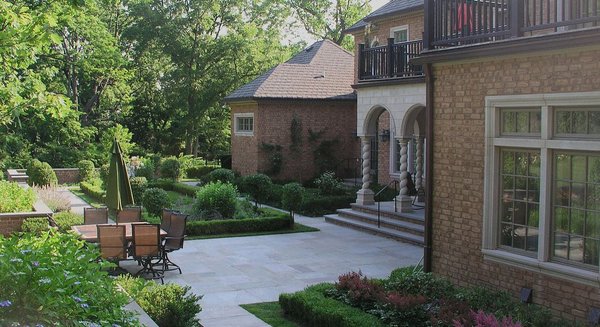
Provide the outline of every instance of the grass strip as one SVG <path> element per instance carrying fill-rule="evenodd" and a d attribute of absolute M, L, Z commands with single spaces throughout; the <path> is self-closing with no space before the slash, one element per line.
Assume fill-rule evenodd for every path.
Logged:
<path fill-rule="evenodd" d="M 273 327 L 300 327 L 301 325 L 295 322 L 289 317 L 285 315 L 278 302 L 265 302 L 261 303 L 247 304 L 239 305 L 244 309 L 263 321 Z"/>
<path fill-rule="evenodd" d="M 220 234 L 214 235 L 209 235 L 189 236 L 185 238 L 188 240 L 204 239 L 223 238 L 239 237 L 260 236 L 267 235 L 286 234 L 306 232 L 315 232 L 320 231 L 319 229 L 297 223 L 295 223 L 293 228 L 289 229 L 278 230 L 272 231 L 254 232 L 242 233 Z"/>
<path fill-rule="evenodd" d="M 91 206 L 96 208 L 105 206 L 105 204 L 87 195 L 81 191 L 80 186 L 71 186 L 67 188 L 71 193 L 72 193 L 81 199 L 86 202 Z"/>

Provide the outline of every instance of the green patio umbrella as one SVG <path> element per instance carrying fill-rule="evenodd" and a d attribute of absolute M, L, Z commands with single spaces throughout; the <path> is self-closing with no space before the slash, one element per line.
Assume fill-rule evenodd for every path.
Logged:
<path fill-rule="evenodd" d="M 106 191 L 106 204 L 109 208 L 120 212 L 125 206 L 134 204 L 134 200 L 130 182 L 126 166 L 125 165 L 121 148 L 116 138 L 115 137 L 111 151 L 110 165 Z"/>

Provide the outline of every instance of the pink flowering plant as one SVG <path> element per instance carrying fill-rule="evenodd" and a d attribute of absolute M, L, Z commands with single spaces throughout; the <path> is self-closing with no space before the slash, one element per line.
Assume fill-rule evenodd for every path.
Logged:
<path fill-rule="evenodd" d="M 137 319 L 121 308 L 129 302 L 126 295 L 118 291 L 113 280 L 101 269 L 107 265 L 98 263 L 99 251 L 94 247 L 85 244 L 73 235 L 46 231 L 39 236 L 25 233 L 7 238 L 0 236 L 0 297 L 0 326 L 76 326 L 80 325 L 91 326 L 139 326 Z"/>

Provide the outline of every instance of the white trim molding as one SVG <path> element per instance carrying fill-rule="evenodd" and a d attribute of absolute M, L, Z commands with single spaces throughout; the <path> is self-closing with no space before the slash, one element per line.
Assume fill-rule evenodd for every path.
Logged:
<path fill-rule="evenodd" d="M 394 38 L 395 40 L 395 36 L 394 33 L 400 31 L 406 31 L 406 41 L 409 41 L 410 39 L 409 29 L 409 25 L 400 25 L 402 26 L 397 26 L 390 28 L 390 38 Z M 406 42 L 404 41 L 399 41 L 402 42 Z M 396 40 L 395 42 L 397 43 Z"/>

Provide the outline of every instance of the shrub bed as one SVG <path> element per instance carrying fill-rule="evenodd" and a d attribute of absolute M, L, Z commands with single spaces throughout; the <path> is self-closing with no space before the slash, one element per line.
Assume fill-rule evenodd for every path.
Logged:
<path fill-rule="evenodd" d="M 80 187 L 82 192 L 98 201 L 103 202 L 104 202 L 105 198 L 105 191 L 97 184 L 92 183 L 88 182 L 80 182 Z"/>
<path fill-rule="evenodd" d="M 0 200 L 0 213 L 19 212 L 27 212 L 32 211 L 33 205 L 36 198 L 35 192 L 31 189 L 25 189 L 21 187 L 16 183 L 5 181 L 0 181 Z"/>
<path fill-rule="evenodd" d="M 218 166 L 195 166 L 185 169 L 185 174 L 186 178 L 192 178 L 197 179 L 201 178 L 215 170 L 219 168 Z"/>
<path fill-rule="evenodd" d="M 288 215 L 284 213 L 279 213 L 272 216 L 257 218 L 235 219 L 220 220 L 200 221 L 191 221 L 187 223 L 186 232 L 188 236 L 195 236 L 210 235 L 243 233 L 262 232 L 273 231 L 292 228 L 292 222 Z"/>
<path fill-rule="evenodd" d="M 319 284 L 308 287 L 303 291 L 290 294 L 281 294 L 279 298 L 279 302 L 285 313 L 295 318 L 309 326 L 350 327 L 370 327 L 385 326 L 378 318 L 359 309 L 342 303 L 331 298 L 324 296 L 327 292 L 335 288 L 333 284 Z"/>
<path fill-rule="evenodd" d="M 65 211 L 54 214 L 52 218 L 56 224 L 60 232 L 66 232 L 70 230 L 72 226 L 77 225 L 81 225 L 84 223 L 84 219 L 82 215 L 81 215 L 66 211 Z"/>
<path fill-rule="evenodd" d="M 185 195 L 189 196 L 194 197 L 196 193 L 200 188 L 201 187 L 186 184 L 182 183 L 173 183 L 171 187 L 172 188 L 171 190 L 179 193 Z"/>
<path fill-rule="evenodd" d="M 332 213 L 341 208 L 349 208 L 351 203 L 355 203 L 356 197 L 354 194 L 325 196 L 312 194 L 307 192 L 303 202 L 297 212 L 303 215 L 310 216 L 321 216 L 325 214 Z"/>

